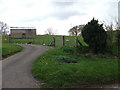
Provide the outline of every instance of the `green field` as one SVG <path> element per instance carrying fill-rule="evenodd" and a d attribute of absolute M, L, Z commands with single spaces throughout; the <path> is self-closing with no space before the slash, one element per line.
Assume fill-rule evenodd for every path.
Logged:
<path fill-rule="evenodd" d="M 52 35 L 39 35 L 37 36 L 33 39 L 10 39 L 10 42 L 13 43 L 25 43 L 32 42 L 34 44 L 48 45 L 50 45 L 53 37 L 55 37 L 55 46 L 58 47 L 62 46 L 62 36 Z M 75 38 L 78 37 L 78 38 L 82 43 L 82 44 L 86 46 L 87 44 L 84 42 L 82 37 L 80 36 L 65 36 L 65 41 L 65 45 L 68 46 L 73 47 L 75 44 Z M 69 42 L 66 41 L 67 40 L 69 40 Z"/>
<path fill-rule="evenodd" d="M 118 81 L 118 61 L 117 57 L 116 59 L 106 55 L 93 55 L 85 53 L 83 54 L 78 54 L 76 55 L 74 48 L 60 47 L 62 48 L 57 48 L 50 50 L 46 52 L 35 61 L 33 65 L 32 70 L 34 77 L 40 80 L 42 88 L 43 87 L 48 87 L 46 88 L 54 87 L 52 88 L 59 87 L 78 87 L 81 85 L 101 84 L 107 83 L 111 82 L 111 83 L 116 81 L 117 79 Z M 76 63 L 67 63 L 70 61 L 74 61 Z"/>
<path fill-rule="evenodd" d="M 1 39 L 2 37 L 2 44 L 1 45 L 2 49 L 1 47 L 2 51 L 1 49 L 2 53 L 1 51 L 2 55 L 2 59 L 6 58 L 7 57 L 16 53 L 17 52 L 21 51 L 23 48 L 21 46 L 11 43 L 9 43 L 9 39 L 8 35 L 2 35 Z"/>

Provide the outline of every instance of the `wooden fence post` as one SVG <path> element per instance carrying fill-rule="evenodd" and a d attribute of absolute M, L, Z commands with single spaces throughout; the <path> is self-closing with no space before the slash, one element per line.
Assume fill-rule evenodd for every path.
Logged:
<path fill-rule="evenodd" d="M 50 45 L 55 46 L 55 37 L 52 37 L 52 39 Z"/>
<path fill-rule="evenodd" d="M 55 47 L 55 37 L 53 37 L 53 44 Z"/>
<path fill-rule="evenodd" d="M 66 45 L 65 44 L 65 36 L 62 36 L 62 46 Z"/>
<path fill-rule="evenodd" d="M 75 37 L 75 47 L 78 47 L 78 39 L 79 38 Z"/>
<path fill-rule="evenodd" d="M 79 43 L 82 47 L 83 46 L 81 42 L 79 41 L 77 37 L 75 39 L 75 47 L 79 47 L 78 46 Z"/>
<path fill-rule="evenodd" d="M 69 47 L 69 39 L 67 39 L 66 42 L 67 47 Z"/>

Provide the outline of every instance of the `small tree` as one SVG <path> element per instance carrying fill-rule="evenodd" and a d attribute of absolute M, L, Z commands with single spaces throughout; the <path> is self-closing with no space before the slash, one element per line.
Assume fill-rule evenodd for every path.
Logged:
<path fill-rule="evenodd" d="M 79 35 L 78 34 L 78 26 L 75 26 L 68 31 L 70 32 L 75 36 Z"/>
<path fill-rule="evenodd" d="M 106 46 L 106 42 L 107 36 L 106 32 L 103 27 L 103 24 L 98 24 L 98 20 L 95 20 L 94 18 L 89 22 L 87 23 L 89 24 L 86 24 L 82 31 L 82 35 L 84 40 L 89 46 L 93 51 L 95 53 L 101 53 L 105 51 Z"/>
<path fill-rule="evenodd" d="M 3 22 L 0 21 L 0 34 L 7 34 L 8 32 L 8 28 L 9 28 L 7 24 Z"/>
<path fill-rule="evenodd" d="M 47 29 L 45 32 L 47 35 L 54 35 L 55 33 L 52 27 L 48 28 Z"/>
<path fill-rule="evenodd" d="M 68 32 L 71 33 L 72 36 L 76 36 L 80 35 L 81 32 L 85 25 L 77 25 L 79 26 L 75 26 L 71 28 Z"/>

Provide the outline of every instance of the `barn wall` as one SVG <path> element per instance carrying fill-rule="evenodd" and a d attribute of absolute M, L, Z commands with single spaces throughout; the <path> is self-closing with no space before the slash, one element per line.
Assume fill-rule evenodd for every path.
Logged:
<path fill-rule="evenodd" d="M 35 29 L 33 30 L 26 30 L 26 37 L 28 38 L 32 38 L 36 36 L 36 30 Z"/>
<path fill-rule="evenodd" d="M 11 29 L 11 37 L 14 38 L 34 38 L 36 35 L 36 29 L 21 29 L 23 30 L 19 29 Z"/>

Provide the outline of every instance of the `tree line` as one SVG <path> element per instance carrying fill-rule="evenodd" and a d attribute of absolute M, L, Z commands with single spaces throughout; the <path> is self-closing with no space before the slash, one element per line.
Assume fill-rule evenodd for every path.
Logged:
<path fill-rule="evenodd" d="M 96 21 L 93 17 L 93 19 L 85 25 L 80 25 L 72 27 L 69 31 L 72 35 L 73 36 L 75 36 L 82 35 L 83 39 L 88 45 L 92 52 L 96 54 L 99 53 L 105 53 L 108 48 L 109 48 L 110 51 L 112 51 L 112 48 L 115 43 L 118 47 L 119 46 L 120 40 L 120 33 L 118 27 L 118 23 L 116 19 L 115 23 L 116 21 L 116 25 L 114 29 L 113 23 L 108 24 L 107 25 L 104 21 L 101 25 L 97 19 Z M 117 38 L 117 40 L 115 40 L 115 42 L 113 37 Z"/>

